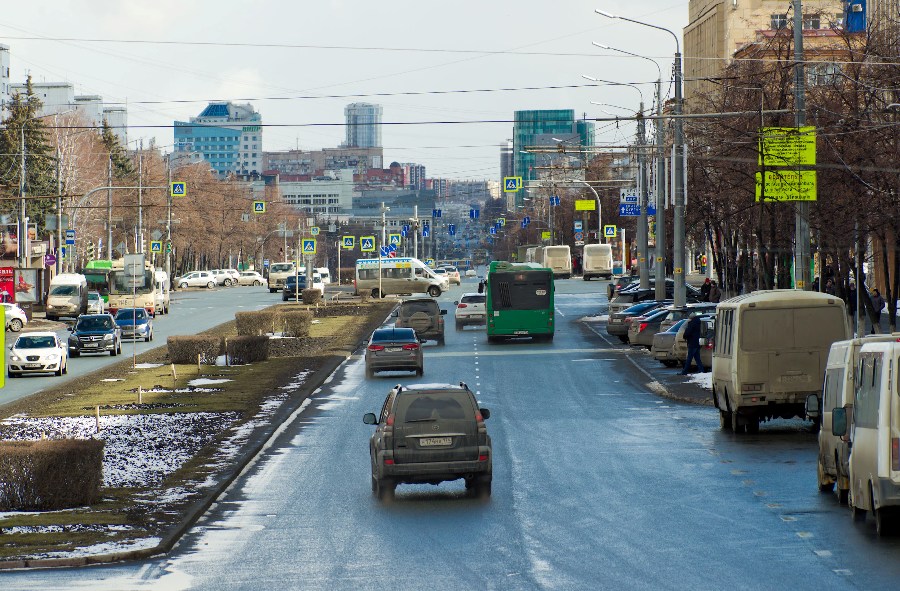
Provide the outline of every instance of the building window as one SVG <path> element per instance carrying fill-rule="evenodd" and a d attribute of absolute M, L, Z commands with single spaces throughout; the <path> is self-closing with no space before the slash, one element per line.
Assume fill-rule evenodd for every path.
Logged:
<path fill-rule="evenodd" d="M 808 86 L 831 86 L 837 83 L 841 75 L 839 64 L 823 62 L 825 63 L 816 63 L 808 64 L 806 70 L 807 80 Z"/>
<path fill-rule="evenodd" d="M 816 30 L 820 29 L 820 15 L 816 14 L 812 15 L 803 15 L 803 30 Z"/>
<path fill-rule="evenodd" d="M 783 29 L 787 27 L 787 14 L 772 14 L 771 17 L 771 30 L 779 30 Z"/>

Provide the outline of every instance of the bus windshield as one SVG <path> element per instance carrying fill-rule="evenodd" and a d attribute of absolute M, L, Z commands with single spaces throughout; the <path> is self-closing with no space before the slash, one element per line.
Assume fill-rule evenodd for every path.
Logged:
<path fill-rule="evenodd" d="M 488 281 L 493 310 L 547 310 L 551 303 L 551 285 L 552 277 L 548 271 L 536 271 L 499 272 L 491 274 Z"/>
<path fill-rule="evenodd" d="M 147 294 L 152 292 L 154 288 L 154 275 L 152 270 L 145 270 L 142 285 L 133 289 L 130 279 L 122 269 L 118 269 L 110 272 L 109 279 L 109 293 L 115 295 L 126 295 L 134 293 L 141 294 Z"/>

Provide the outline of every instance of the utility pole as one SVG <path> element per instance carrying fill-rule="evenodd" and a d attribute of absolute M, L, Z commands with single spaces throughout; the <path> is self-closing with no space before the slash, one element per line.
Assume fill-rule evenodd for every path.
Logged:
<path fill-rule="evenodd" d="M 136 235 L 137 244 L 135 252 L 139 253 L 143 253 L 143 235 L 142 212 L 142 193 L 143 189 L 142 180 L 143 144 L 143 140 L 141 138 L 139 146 L 139 161 L 138 206 L 138 216 L 137 237 Z"/>
<path fill-rule="evenodd" d="M 107 189 L 107 218 L 106 222 L 107 238 L 107 260 L 112 260 L 112 197 L 112 188 Z M 112 186 L 112 158 L 110 153 L 108 161 L 108 187 L 113 187 Z"/>
<path fill-rule="evenodd" d="M 636 143 L 638 166 L 638 186 L 640 215 L 637 234 L 638 248 L 638 258 L 640 277 L 640 289 L 649 289 L 649 268 L 647 263 L 648 249 L 648 197 L 646 167 L 646 158 L 644 152 L 644 147 L 646 131 L 644 116 L 644 104 L 641 100 L 639 110 L 637 124 L 637 138 Z"/>
<path fill-rule="evenodd" d="M 62 192 L 61 169 L 61 150 L 57 145 L 56 156 L 57 195 L 57 224 L 56 239 L 57 249 L 63 243 L 62 238 L 63 234 L 62 229 Z M 62 266 L 61 257 L 57 256 L 55 268 L 57 275 L 61 272 Z M 58 250 L 57 254 L 62 252 Z"/>
<path fill-rule="evenodd" d="M 419 231 L 418 208 L 418 204 L 414 205 L 413 233 L 413 258 L 418 259 L 418 237 Z"/>
<path fill-rule="evenodd" d="M 811 251 L 809 221 L 810 204 L 805 201 L 798 201 L 796 205 L 794 274 L 795 288 L 806 290 L 810 288 L 810 259 Z M 801 0 L 793 0 L 794 54 L 795 63 L 794 78 L 795 108 L 796 106 L 795 124 L 798 129 L 806 124 L 804 55 L 803 40 L 803 20 Z M 820 284 L 824 279 L 823 268 L 820 272 Z M 858 289 L 863 288 L 859 284 Z"/>
<path fill-rule="evenodd" d="M 170 282 L 172 275 L 172 266 L 171 237 L 172 215 L 172 207 L 173 203 L 171 193 L 171 189 L 167 192 L 167 215 L 166 230 L 165 259 L 165 271 Z M 166 186 L 171 188 L 171 179 L 170 156 L 167 154 L 165 158 L 166 170 Z"/>
<path fill-rule="evenodd" d="M 665 261 L 666 253 L 666 240 L 665 195 L 666 178 L 663 145 L 665 139 L 663 126 L 661 118 L 662 114 L 662 81 L 660 78 L 657 83 L 656 96 L 657 107 L 656 134 L 656 185 L 655 190 L 656 212 L 656 230 L 655 295 L 657 300 L 665 300 L 666 290 L 666 265 Z"/>
<path fill-rule="evenodd" d="M 27 233 L 26 200 L 25 192 L 26 180 L 26 151 L 24 131 L 26 120 L 22 124 L 20 131 L 20 149 L 21 153 L 20 166 L 20 176 L 19 191 L 20 199 L 17 242 L 18 250 L 18 264 L 21 269 L 27 266 L 25 245 Z"/>
<path fill-rule="evenodd" d="M 674 61 L 675 77 L 675 141 L 673 163 L 674 169 L 674 222 L 673 227 L 674 235 L 673 239 L 674 259 L 674 306 L 681 307 L 686 306 L 685 268 L 685 225 L 684 220 L 685 210 L 684 143 L 683 125 L 681 116 L 683 111 L 682 76 L 682 58 L 680 50 L 680 45 L 676 36 L 677 48 Z"/>

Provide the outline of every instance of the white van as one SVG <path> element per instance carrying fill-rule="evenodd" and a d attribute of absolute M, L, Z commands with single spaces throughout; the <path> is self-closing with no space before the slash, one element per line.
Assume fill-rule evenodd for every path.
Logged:
<path fill-rule="evenodd" d="M 826 364 L 823 390 L 821 394 L 810 394 L 807 399 L 807 416 L 820 420 L 821 426 L 818 439 L 819 447 L 817 466 L 817 482 L 820 492 L 831 492 L 837 484 L 838 499 L 841 504 L 846 504 L 849 488 L 849 468 L 850 438 L 835 436 L 832 432 L 833 418 L 833 409 L 855 404 L 856 371 L 861 348 L 865 343 L 897 341 L 900 334 L 877 335 L 835 342 L 831 346 Z"/>
<path fill-rule="evenodd" d="M 356 296 L 366 292 L 374 297 L 379 297 L 379 267 L 381 270 L 381 295 L 426 293 L 432 297 L 438 297 L 443 291 L 444 279 L 436 275 L 431 269 L 418 259 L 412 258 L 383 258 L 379 259 L 357 259 L 354 285 Z"/>
<path fill-rule="evenodd" d="M 331 283 L 330 273 L 328 267 L 318 267 L 313 270 L 321 275 L 322 283 L 327 284 Z"/>
<path fill-rule="evenodd" d="M 155 295 L 155 314 L 168 314 L 170 306 L 170 284 L 168 275 L 165 271 L 159 270 L 154 271 L 154 280 L 156 284 Z"/>
<path fill-rule="evenodd" d="M 289 275 L 296 275 L 295 264 L 289 260 L 284 262 L 274 263 L 270 264 L 268 275 L 268 288 L 271 294 L 283 289 L 285 278 Z"/>
<path fill-rule="evenodd" d="M 900 514 L 900 390 L 896 373 L 900 367 L 900 343 L 895 339 L 889 342 L 866 342 L 860 350 L 856 373 L 857 386 L 855 404 L 833 409 L 832 433 L 838 436 L 849 437 L 852 442 L 852 452 L 849 459 L 849 490 L 848 501 L 855 519 L 864 520 L 868 510 L 874 513 L 877 533 L 883 535 L 895 532 Z"/>
<path fill-rule="evenodd" d="M 82 274 L 68 273 L 61 273 L 51 279 L 46 307 L 46 320 L 55 320 L 63 316 L 74 318 L 87 312 L 88 300 L 88 290 L 86 277 Z"/>
<path fill-rule="evenodd" d="M 828 294 L 794 290 L 755 291 L 717 304 L 712 371 L 713 401 L 720 414 L 720 428 L 731 428 L 735 433 L 758 432 L 760 421 L 778 418 L 806 417 L 806 396 L 821 392 L 827 356 L 833 342 L 849 339 L 850 331 L 845 306 L 841 299 Z"/>
<path fill-rule="evenodd" d="M 583 280 L 588 281 L 593 277 L 602 277 L 608 279 L 612 278 L 613 270 L 613 263 L 612 246 L 609 244 L 589 244 L 584 246 L 582 265 Z"/>
<path fill-rule="evenodd" d="M 553 271 L 554 277 L 559 278 L 567 278 L 571 277 L 572 271 L 572 260 L 570 247 L 566 245 L 558 246 L 546 246 L 541 249 L 542 260 L 537 262 L 541 263 L 544 267 L 549 268 Z"/>

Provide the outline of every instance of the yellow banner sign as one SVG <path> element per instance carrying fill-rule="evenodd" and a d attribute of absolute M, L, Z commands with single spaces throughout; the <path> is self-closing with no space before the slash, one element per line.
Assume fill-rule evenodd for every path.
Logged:
<path fill-rule="evenodd" d="M 815 127 L 811 126 L 804 127 L 767 127 L 761 129 L 760 142 L 759 164 L 766 166 L 814 166 L 816 162 L 816 140 Z"/>
<path fill-rule="evenodd" d="M 575 200 L 575 211 L 592 211 L 596 210 L 596 201 L 592 199 L 589 200 L 585 199 L 580 200 Z"/>
<path fill-rule="evenodd" d="M 762 199 L 776 201 L 817 201 L 817 180 L 815 171 L 802 171 L 780 170 L 778 171 L 766 171 L 764 181 L 761 173 L 756 173 L 756 202 Z"/>
<path fill-rule="evenodd" d="M 542 239 L 545 240 L 549 240 L 551 236 L 551 232 L 549 231 L 542 231 Z"/>

